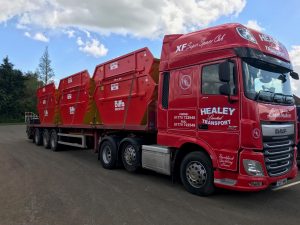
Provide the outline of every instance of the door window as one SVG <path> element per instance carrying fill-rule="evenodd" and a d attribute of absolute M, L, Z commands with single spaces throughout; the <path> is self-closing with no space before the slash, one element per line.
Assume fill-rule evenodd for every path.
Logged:
<path fill-rule="evenodd" d="M 219 63 L 215 64 L 204 66 L 202 70 L 202 94 L 209 95 L 221 95 L 220 90 L 219 92 L 220 86 L 227 83 L 220 81 L 219 76 Z M 231 88 L 232 95 L 235 95 L 235 88 L 234 69 L 234 65 L 235 64 L 231 63 L 231 78 L 229 83 Z"/>

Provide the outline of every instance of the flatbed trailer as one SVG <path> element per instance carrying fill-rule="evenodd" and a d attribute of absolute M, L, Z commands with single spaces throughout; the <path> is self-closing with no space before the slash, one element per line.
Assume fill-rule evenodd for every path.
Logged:
<path fill-rule="evenodd" d="M 104 168 L 113 169 L 119 165 L 123 165 L 127 171 L 133 172 L 141 168 L 149 169 L 179 179 L 188 191 L 197 195 L 208 195 L 214 192 L 215 187 L 241 191 L 258 191 L 273 186 L 277 187 L 296 177 L 298 172 L 296 157 L 298 139 L 296 109 L 291 90 L 290 79 L 299 79 L 298 74 L 293 71 L 287 50 L 282 44 L 270 36 L 248 28 L 240 24 L 227 24 L 186 34 L 165 35 L 160 60 L 154 58 L 146 47 L 96 66 L 92 79 L 86 70 L 62 79 L 57 90 L 53 83 L 37 89 L 39 119 L 28 120 L 27 135 L 38 145 L 57 151 L 60 146 L 67 145 L 83 148 L 92 148 Z"/>

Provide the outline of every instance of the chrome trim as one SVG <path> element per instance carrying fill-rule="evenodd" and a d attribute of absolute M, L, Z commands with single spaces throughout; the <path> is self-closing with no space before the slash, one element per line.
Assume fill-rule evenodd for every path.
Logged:
<path fill-rule="evenodd" d="M 290 135 L 294 134 L 295 131 L 294 124 L 273 124 L 271 125 L 267 124 L 263 124 L 262 127 L 262 132 L 263 136 L 272 137 L 277 136 Z"/>
<path fill-rule="evenodd" d="M 142 167 L 148 169 L 155 171 L 162 174 L 171 175 L 171 150 L 169 147 L 157 145 L 142 145 Z"/>
<path fill-rule="evenodd" d="M 290 170 L 288 168 L 283 171 L 278 173 L 269 172 L 269 175 L 274 177 L 275 176 L 279 176 L 284 174 L 288 172 Z"/>
<path fill-rule="evenodd" d="M 284 160 L 288 160 L 292 157 L 291 154 L 288 154 L 288 156 L 284 158 L 275 159 L 273 160 L 269 158 L 265 158 L 267 159 L 265 161 L 270 163 L 284 161 Z"/>
<path fill-rule="evenodd" d="M 283 151 L 271 152 L 267 150 L 265 151 L 265 155 L 268 156 L 275 156 L 280 154 L 284 154 L 289 152 L 293 150 L 293 148 L 291 147 L 289 147 L 288 150 Z"/>
<path fill-rule="evenodd" d="M 286 142 L 288 143 L 283 144 L 279 144 L 280 142 L 272 142 L 264 143 L 264 147 L 267 148 L 276 148 L 287 147 L 293 144 L 293 141 L 289 140 L 287 141 L 289 142 L 285 141 L 283 141 L 280 143 L 285 142 Z M 278 145 L 272 145 L 273 143 L 276 144 Z"/>
<path fill-rule="evenodd" d="M 290 165 L 290 161 L 287 161 L 287 163 L 279 166 L 275 166 L 269 165 L 266 167 L 269 169 L 280 169 L 286 167 Z"/>
<path fill-rule="evenodd" d="M 230 178 L 225 178 L 219 179 L 215 178 L 214 181 L 214 183 L 226 185 L 231 186 L 235 186 L 237 182 L 237 180 L 229 179 Z"/>

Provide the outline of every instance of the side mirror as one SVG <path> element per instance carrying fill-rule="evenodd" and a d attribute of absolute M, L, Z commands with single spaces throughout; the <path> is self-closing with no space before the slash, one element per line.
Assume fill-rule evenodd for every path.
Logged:
<path fill-rule="evenodd" d="M 222 62 L 224 63 L 219 64 L 219 80 L 223 82 L 230 82 L 230 77 L 231 71 L 230 62 L 226 61 Z"/>
<path fill-rule="evenodd" d="M 299 76 L 298 73 L 297 73 L 293 71 L 289 73 L 291 74 L 290 75 L 293 79 L 298 80 L 299 80 Z"/>
<path fill-rule="evenodd" d="M 219 87 L 219 90 L 220 94 L 228 96 L 230 96 L 231 92 L 231 89 L 229 84 L 227 83 L 228 84 L 224 84 Z"/>

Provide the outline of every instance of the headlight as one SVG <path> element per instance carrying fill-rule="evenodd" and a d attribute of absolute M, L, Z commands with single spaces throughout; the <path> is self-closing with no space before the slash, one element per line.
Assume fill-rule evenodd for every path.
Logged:
<path fill-rule="evenodd" d="M 257 161 L 253 160 L 245 159 L 244 158 L 243 163 L 244 168 L 248 175 L 255 176 L 264 176 L 264 175 L 261 163 Z"/>
<path fill-rule="evenodd" d="M 252 42 L 253 43 L 257 44 L 257 42 L 254 36 L 253 35 L 247 28 L 243 27 L 237 27 L 236 29 L 239 35 L 243 38 L 247 40 Z"/>

